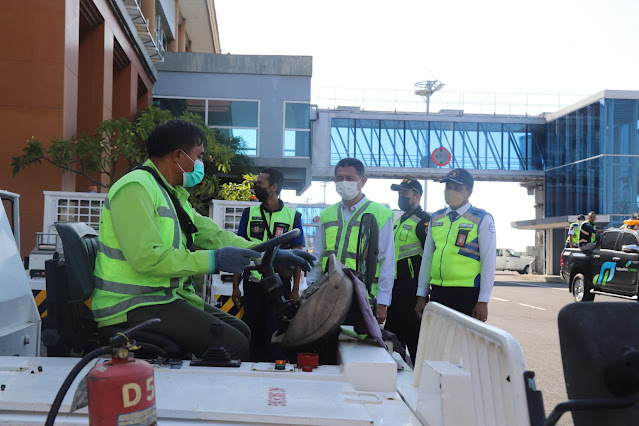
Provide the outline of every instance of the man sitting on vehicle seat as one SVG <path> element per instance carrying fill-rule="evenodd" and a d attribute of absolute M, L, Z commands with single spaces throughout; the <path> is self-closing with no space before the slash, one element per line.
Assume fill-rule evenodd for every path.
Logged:
<path fill-rule="evenodd" d="M 250 331 L 242 321 L 204 302 L 194 291 L 191 276 L 195 274 L 208 274 L 223 271 L 240 274 L 252 260 L 261 257 L 260 253 L 249 248 L 256 244 L 219 228 L 210 218 L 199 215 L 188 202 L 189 192 L 184 188 L 199 185 L 204 175 L 203 157 L 207 147 L 206 135 L 196 124 L 183 120 L 170 120 L 157 126 L 149 136 L 147 142 L 148 159 L 143 166 L 125 175 L 110 188 L 100 219 L 99 244 L 95 268 L 95 288 L 92 295 L 92 313 L 99 327 L 117 325 L 132 326 L 153 318 L 161 318 L 161 323 L 150 326 L 145 329 L 169 337 L 187 351 L 199 355 L 213 345 L 223 345 L 233 358 L 248 359 Z M 280 250 L 276 256 L 276 261 L 309 270 L 313 264 L 311 254 L 293 250 Z M 195 247 L 205 249 L 196 252 Z"/>

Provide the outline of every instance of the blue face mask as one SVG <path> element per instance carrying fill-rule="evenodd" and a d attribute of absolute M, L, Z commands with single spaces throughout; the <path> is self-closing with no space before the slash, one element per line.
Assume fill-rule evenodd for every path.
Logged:
<path fill-rule="evenodd" d="M 183 187 L 192 187 L 197 185 L 203 180 L 204 174 L 204 165 L 202 160 L 193 160 L 186 152 L 182 151 L 189 159 L 194 162 L 194 170 L 191 172 L 185 172 L 179 164 L 178 165 L 183 172 Z"/>

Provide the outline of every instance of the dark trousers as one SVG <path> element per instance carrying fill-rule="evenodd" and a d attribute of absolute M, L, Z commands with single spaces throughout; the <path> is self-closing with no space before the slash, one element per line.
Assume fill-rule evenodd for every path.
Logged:
<path fill-rule="evenodd" d="M 445 287 L 434 285 L 430 285 L 430 301 L 437 302 L 450 308 L 472 317 L 472 312 L 478 300 L 480 287 Z"/>
<path fill-rule="evenodd" d="M 394 283 L 392 301 L 387 311 L 387 319 L 385 325 L 385 329 L 394 333 L 402 345 L 408 347 L 411 359 L 414 360 L 416 355 L 420 328 L 421 320 L 415 313 L 417 283 L 417 279 L 407 279 L 403 280 L 398 277 Z"/>
<path fill-rule="evenodd" d="M 258 283 L 244 281 L 243 285 L 244 295 L 242 299 L 242 303 L 244 307 L 244 313 L 243 320 L 249 328 L 251 332 L 250 351 L 250 360 L 255 362 L 266 361 L 273 362 L 280 359 L 286 360 L 287 356 L 281 349 L 271 344 L 271 337 L 278 327 L 275 309 L 267 300 L 267 296 L 262 286 Z M 281 288 L 283 297 L 288 300 L 291 292 L 291 281 L 284 283 Z"/>
<path fill-rule="evenodd" d="M 160 318 L 161 322 L 150 326 L 145 329 L 171 338 L 185 350 L 200 357 L 210 346 L 220 345 L 225 347 L 233 359 L 249 360 L 249 352 L 250 330 L 241 320 L 217 308 L 205 303 L 203 311 L 183 300 L 179 299 L 169 303 L 139 307 L 128 312 L 128 325 L 135 325 L 152 318 Z"/>

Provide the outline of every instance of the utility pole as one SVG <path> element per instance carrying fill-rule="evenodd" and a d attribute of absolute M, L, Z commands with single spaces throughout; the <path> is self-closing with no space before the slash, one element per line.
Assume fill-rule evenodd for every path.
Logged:
<path fill-rule="evenodd" d="M 426 111 L 429 115 L 429 109 L 430 97 L 437 91 L 438 91 L 446 85 L 438 80 L 428 80 L 416 83 L 415 84 L 414 89 L 414 93 L 422 97 L 426 102 Z"/>

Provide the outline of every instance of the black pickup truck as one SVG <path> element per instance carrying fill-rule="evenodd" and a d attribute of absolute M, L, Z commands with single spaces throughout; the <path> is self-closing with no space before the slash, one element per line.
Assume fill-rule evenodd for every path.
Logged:
<path fill-rule="evenodd" d="M 563 250 L 560 261 L 562 277 L 569 282 L 569 290 L 572 294 L 576 302 L 593 301 L 596 294 L 602 294 L 636 300 L 638 296 L 639 242 L 639 230 L 621 227 L 608 229 L 598 236 L 596 243 L 590 243 L 580 248 L 567 248 Z"/>

